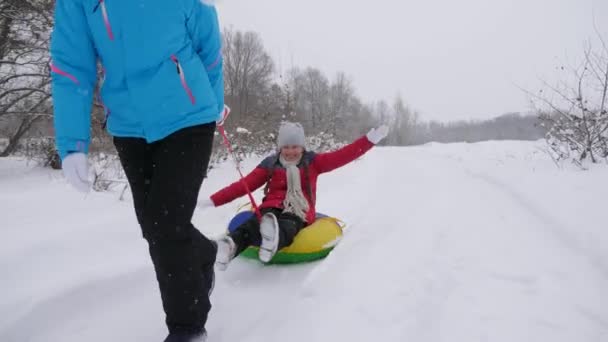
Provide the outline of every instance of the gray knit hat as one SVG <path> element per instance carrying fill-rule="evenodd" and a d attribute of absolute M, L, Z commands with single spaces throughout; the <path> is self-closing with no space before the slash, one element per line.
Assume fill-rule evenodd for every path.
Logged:
<path fill-rule="evenodd" d="M 305 136 L 303 127 L 300 123 L 286 122 L 282 122 L 279 130 L 277 142 L 279 148 L 289 145 L 293 145 L 305 147 Z"/>

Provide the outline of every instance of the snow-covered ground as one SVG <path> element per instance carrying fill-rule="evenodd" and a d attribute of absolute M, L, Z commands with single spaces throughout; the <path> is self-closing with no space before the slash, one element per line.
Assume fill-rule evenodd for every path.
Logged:
<path fill-rule="evenodd" d="M 210 342 L 413 341 L 504 341 L 599 342 L 608 340 L 608 166 L 598 165 L 585 172 L 569 166 L 559 169 L 542 150 L 542 142 L 489 142 L 473 144 L 434 144 L 405 148 L 379 147 L 352 164 L 319 178 L 318 211 L 339 217 L 348 224 L 345 237 L 328 258 L 320 262 L 290 266 L 263 266 L 256 261 L 237 259 L 225 273 L 218 273 L 208 328 Z M 71 190 L 57 171 L 44 170 L 15 159 L 0 159 L 0 342 L 54 342 L 161 341 L 166 335 L 158 290 L 145 243 L 137 225 L 130 200 L 118 201 L 119 193 L 93 193 L 85 196 Z M 221 233 L 243 199 L 224 207 L 195 213 L 194 223 L 210 237 Z M 203 186 L 202 197 L 237 179 L 231 162 L 214 169 Z M 256 160 L 248 160 L 245 169 L 255 166 Z"/>

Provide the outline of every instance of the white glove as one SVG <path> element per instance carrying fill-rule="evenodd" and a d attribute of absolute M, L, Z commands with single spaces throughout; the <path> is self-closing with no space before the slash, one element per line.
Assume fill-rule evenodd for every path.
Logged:
<path fill-rule="evenodd" d="M 225 121 L 229 115 L 231 110 L 230 109 L 227 105 L 224 105 L 224 110 L 220 114 L 220 118 L 216 121 L 216 125 L 219 126 L 224 126 L 222 125 L 226 122 Z"/>
<path fill-rule="evenodd" d="M 215 205 L 213 201 L 209 198 L 205 198 L 205 199 L 198 201 L 197 206 L 199 210 L 204 210 L 211 207 L 215 207 Z"/>
<path fill-rule="evenodd" d="M 77 190 L 84 193 L 90 192 L 91 184 L 88 177 L 88 171 L 87 154 L 79 152 L 74 152 L 67 155 L 62 161 L 62 165 L 63 173 L 67 181 Z"/>
<path fill-rule="evenodd" d="M 366 135 L 367 139 L 375 145 L 377 144 L 387 136 L 389 131 L 389 127 L 386 125 L 381 125 L 380 127 L 371 129 Z"/>

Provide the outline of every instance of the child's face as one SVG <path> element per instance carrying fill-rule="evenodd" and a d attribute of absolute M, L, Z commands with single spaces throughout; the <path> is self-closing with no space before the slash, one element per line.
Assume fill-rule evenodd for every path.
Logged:
<path fill-rule="evenodd" d="M 294 145 L 288 145 L 281 148 L 280 152 L 284 159 L 289 162 L 299 161 L 302 156 L 304 149 L 302 146 Z"/>

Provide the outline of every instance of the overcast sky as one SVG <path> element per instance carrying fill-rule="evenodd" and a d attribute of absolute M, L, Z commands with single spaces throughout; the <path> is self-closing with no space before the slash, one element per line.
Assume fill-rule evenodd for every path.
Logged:
<path fill-rule="evenodd" d="M 302 67 L 311 66 L 321 69 L 331 78 L 338 71 L 343 71 L 351 77 L 360 97 L 367 102 L 383 99 L 390 100 L 400 93 L 410 106 L 421 113 L 423 119 L 450 120 L 487 118 L 508 112 L 529 110 L 528 100 L 518 86 L 533 90 L 540 88 L 539 78 L 551 78 L 554 69 L 564 61 L 574 61 L 581 56 L 584 42 L 595 35 L 593 21 L 608 41 L 608 0 L 377 0 L 371 1 L 339 0 L 217 0 L 221 26 L 231 26 L 236 29 L 257 31 L 261 36 L 265 46 L 277 64 L 278 69 L 284 71 L 293 65 Z"/>

